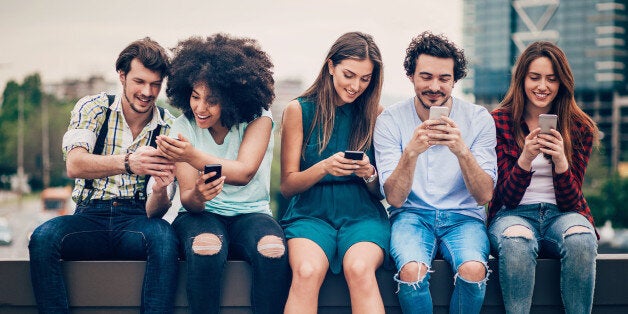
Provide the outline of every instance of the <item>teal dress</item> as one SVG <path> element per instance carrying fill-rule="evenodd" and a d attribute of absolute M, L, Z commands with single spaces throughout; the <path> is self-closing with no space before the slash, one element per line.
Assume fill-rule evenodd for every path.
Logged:
<path fill-rule="evenodd" d="M 292 197 L 288 207 L 280 222 L 285 231 L 286 238 L 307 238 L 318 244 L 324 251 L 329 261 L 331 271 L 337 274 L 341 272 L 344 255 L 351 246 L 359 242 L 372 242 L 381 247 L 384 253 L 384 261 L 388 260 L 390 236 L 390 226 L 385 208 L 378 199 L 369 192 L 363 179 L 354 175 L 337 177 L 339 176 L 326 175 L 323 179 L 305 191 Z M 300 169 L 304 170 L 336 153 L 348 150 L 354 105 L 348 104 L 336 108 L 334 127 L 329 143 L 322 153 L 318 154 L 318 130 L 315 129 L 305 147 L 304 158 L 301 159 Z M 314 116 L 316 106 L 314 102 L 299 98 L 302 110 L 303 131 L 304 137 L 308 134 L 311 122 Z M 373 164 L 374 159 L 372 148 L 365 152 Z"/>

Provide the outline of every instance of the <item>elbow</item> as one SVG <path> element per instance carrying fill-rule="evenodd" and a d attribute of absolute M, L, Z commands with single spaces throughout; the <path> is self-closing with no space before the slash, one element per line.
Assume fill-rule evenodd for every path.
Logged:
<path fill-rule="evenodd" d="M 282 183 L 281 185 L 280 183 L 280 192 L 283 197 L 287 199 L 291 198 L 294 194 L 294 193 L 286 184 Z"/>
<path fill-rule="evenodd" d="M 475 198 L 478 203 L 478 205 L 484 206 L 485 205 L 491 201 L 493 196 L 493 190 L 491 190 L 487 192 L 482 194 Z"/>
<path fill-rule="evenodd" d="M 70 161 L 66 162 L 66 172 L 68 177 L 72 179 L 74 179 L 78 178 L 78 171 L 74 170 L 77 168 L 73 166 L 72 165 Z"/>
<path fill-rule="evenodd" d="M 405 201 L 394 197 L 387 196 L 386 199 L 386 200 L 390 206 L 391 205 L 392 207 L 399 208 L 402 206 Z"/>

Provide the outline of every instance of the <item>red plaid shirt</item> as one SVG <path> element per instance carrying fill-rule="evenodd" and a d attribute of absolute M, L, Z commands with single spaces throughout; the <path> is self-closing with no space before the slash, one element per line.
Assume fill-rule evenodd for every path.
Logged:
<path fill-rule="evenodd" d="M 519 166 L 517 161 L 522 151 L 516 143 L 513 131 L 513 122 L 510 113 L 503 109 L 496 109 L 491 113 L 495 121 L 497 138 L 497 144 L 496 148 L 498 168 L 498 179 L 493 198 L 489 204 L 489 222 L 503 206 L 507 208 L 514 208 L 518 206 L 531 180 L 534 171 L 526 171 Z M 592 148 L 593 134 L 580 123 L 572 123 L 572 140 L 582 136 L 581 141 L 574 140 L 573 147 L 572 163 L 566 173 L 558 174 L 553 171 L 553 179 L 557 205 L 561 211 L 574 211 L 583 215 L 594 225 L 590 209 L 582 193 L 582 184 L 586 168 Z M 525 134 L 530 133 L 524 121 L 520 121 Z"/>

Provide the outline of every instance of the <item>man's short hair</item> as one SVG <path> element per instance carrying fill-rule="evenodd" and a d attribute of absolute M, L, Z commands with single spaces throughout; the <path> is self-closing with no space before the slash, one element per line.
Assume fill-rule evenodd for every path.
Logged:
<path fill-rule="evenodd" d="M 404 66 L 407 76 L 413 76 L 416 68 L 416 63 L 420 55 L 424 54 L 439 58 L 453 59 L 454 63 L 454 81 L 457 81 L 465 77 L 467 73 L 467 62 L 462 49 L 460 49 L 443 35 L 435 35 L 428 31 L 426 31 L 413 38 L 409 46 L 406 50 L 406 56 L 404 62 Z"/>
<path fill-rule="evenodd" d="M 130 71 L 131 61 L 136 58 L 147 68 L 152 71 L 159 73 L 163 78 L 169 75 L 170 61 L 165 49 L 155 41 L 146 36 L 145 38 L 135 41 L 130 44 L 120 53 L 116 63 L 116 71 L 121 71 L 126 74 Z"/>

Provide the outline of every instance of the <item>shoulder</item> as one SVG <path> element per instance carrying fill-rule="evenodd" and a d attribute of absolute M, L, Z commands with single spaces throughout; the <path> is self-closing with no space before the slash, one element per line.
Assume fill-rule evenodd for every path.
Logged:
<path fill-rule="evenodd" d="M 296 115 L 300 116 L 302 111 L 302 106 L 300 100 L 301 99 L 295 99 L 291 101 L 290 101 L 286 107 L 285 107 L 283 115 L 286 116 L 292 117 Z"/>
<path fill-rule="evenodd" d="M 73 111 L 82 115 L 88 115 L 92 117 L 101 113 L 105 112 L 109 106 L 109 101 L 106 93 L 103 92 L 99 94 L 86 96 L 78 100 L 74 107 Z"/>
<path fill-rule="evenodd" d="M 395 116 L 398 115 L 405 115 L 414 110 L 414 105 L 413 98 L 414 97 L 400 101 L 397 102 L 383 109 L 381 115 Z"/>
<path fill-rule="evenodd" d="M 166 124 L 171 125 L 172 125 L 176 118 L 172 113 L 170 113 L 168 109 L 161 107 L 157 106 L 158 113 L 160 116 L 160 117 Z M 163 115 L 162 113 L 163 110 Z"/>

